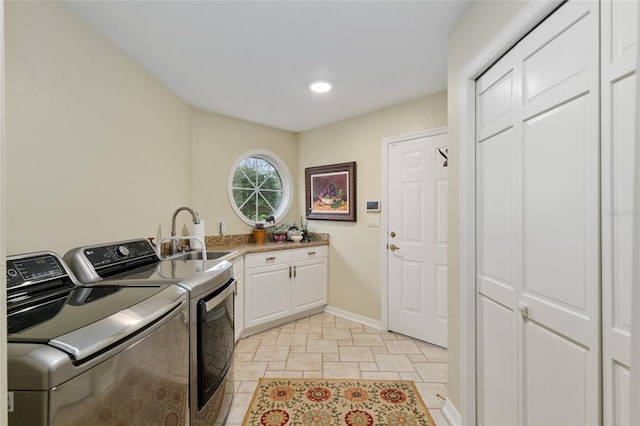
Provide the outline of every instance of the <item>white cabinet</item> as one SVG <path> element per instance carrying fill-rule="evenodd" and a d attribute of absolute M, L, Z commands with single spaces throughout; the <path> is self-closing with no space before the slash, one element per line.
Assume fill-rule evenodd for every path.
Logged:
<path fill-rule="evenodd" d="M 244 256 L 240 256 L 232 261 L 233 265 L 234 278 L 236 282 L 236 292 L 234 300 L 234 329 L 235 339 L 237 340 L 241 337 L 244 330 Z"/>
<path fill-rule="evenodd" d="M 280 320 L 321 307 L 327 303 L 327 246 L 317 246 L 303 249 L 283 250 L 245 255 L 245 328 L 248 329 Z"/>

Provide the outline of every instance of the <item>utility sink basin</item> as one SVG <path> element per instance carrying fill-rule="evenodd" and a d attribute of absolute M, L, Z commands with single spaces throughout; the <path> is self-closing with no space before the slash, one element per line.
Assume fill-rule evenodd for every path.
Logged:
<path fill-rule="evenodd" d="M 203 260 L 203 255 L 202 251 L 190 251 L 180 254 L 179 254 L 171 258 L 178 260 Z M 218 259 L 228 255 L 232 252 L 230 251 L 206 251 L 206 259 L 209 260 Z"/>

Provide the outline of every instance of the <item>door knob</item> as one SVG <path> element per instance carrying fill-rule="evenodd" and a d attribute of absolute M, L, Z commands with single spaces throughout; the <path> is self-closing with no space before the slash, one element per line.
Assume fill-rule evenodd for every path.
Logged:
<path fill-rule="evenodd" d="M 396 235 L 397 234 L 393 231 L 392 232 L 391 230 L 390 235 L 393 239 Z"/>
<path fill-rule="evenodd" d="M 517 307 L 520 311 L 523 317 L 526 319 L 528 318 L 528 307 L 526 303 L 521 301 L 520 301 L 517 306 Z"/>
<path fill-rule="evenodd" d="M 390 244 L 389 247 L 390 250 L 394 252 L 397 250 L 401 249 L 400 248 L 394 244 Z"/>

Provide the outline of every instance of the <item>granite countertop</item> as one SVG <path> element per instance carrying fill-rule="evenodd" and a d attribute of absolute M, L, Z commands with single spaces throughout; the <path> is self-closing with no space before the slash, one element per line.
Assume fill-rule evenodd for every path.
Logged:
<path fill-rule="evenodd" d="M 205 238 L 206 247 L 208 251 L 231 251 L 231 253 L 223 259 L 231 261 L 238 257 L 246 254 L 264 252 L 279 250 L 287 250 L 319 246 L 329 245 L 329 234 L 309 233 L 313 241 L 307 242 L 299 242 L 285 241 L 281 242 L 267 241 L 261 244 L 256 244 L 251 234 L 243 235 L 207 236 Z"/>

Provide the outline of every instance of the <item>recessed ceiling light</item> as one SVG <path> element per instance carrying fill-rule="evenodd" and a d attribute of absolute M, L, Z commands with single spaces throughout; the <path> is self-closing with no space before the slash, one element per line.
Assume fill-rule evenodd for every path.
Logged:
<path fill-rule="evenodd" d="M 332 86 L 330 82 L 326 81 L 314 81 L 308 84 L 308 86 L 311 91 L 318 93 L 325 93 L 331 90 Z"/>

